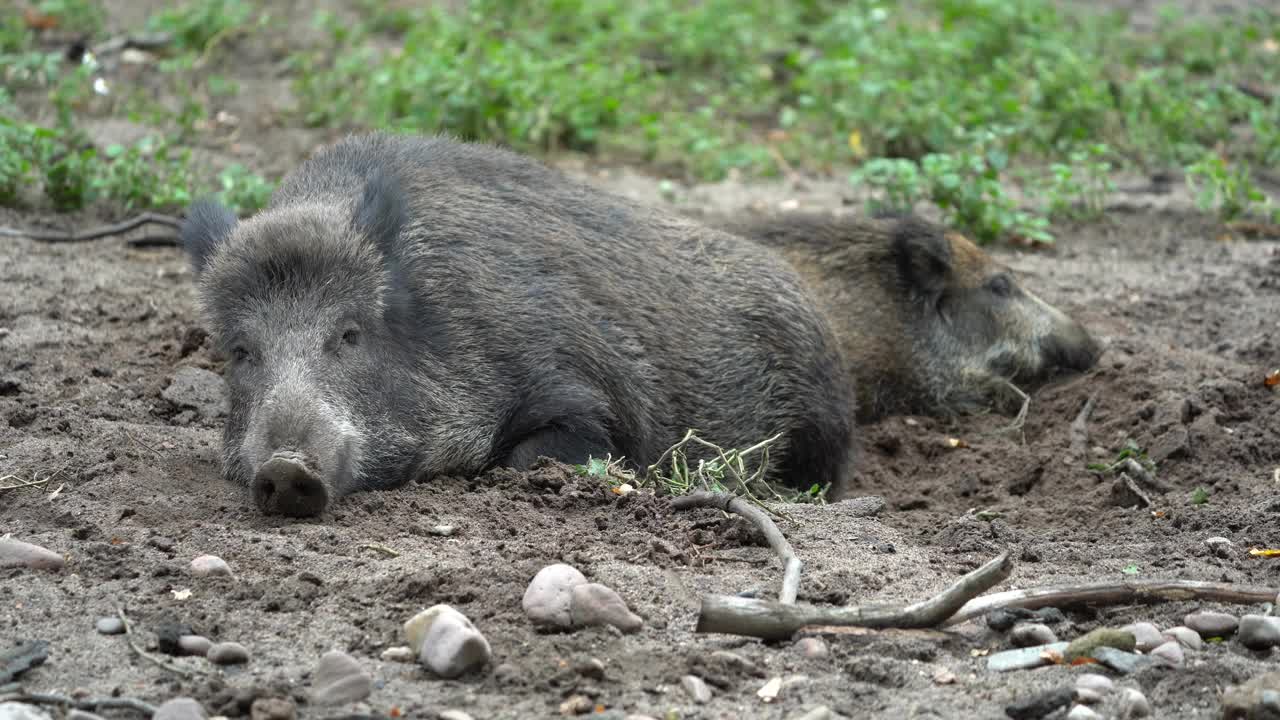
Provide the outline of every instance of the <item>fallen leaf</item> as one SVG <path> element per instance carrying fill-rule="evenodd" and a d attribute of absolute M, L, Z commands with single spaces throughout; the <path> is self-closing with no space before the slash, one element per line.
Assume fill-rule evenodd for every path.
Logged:
<path fill-rule="evenodd" d="M 1280 549 L 1263 549 L 1255 548 L 1249 550 L 1249 554 L 1258 557 L 1280 557 Z"/>
<path fill-rule="evenodd" d="M 1055 650 L 1049 649 L 1041 652 L 1040 657 L 1053 664 L 1062 664 L 1064 661 L 1063 655 Z"/>
<path fill-rule="evenodd" d="M 1280 386 L 1280 369 L 1275 369 L 1264 377 L 1264 386 L 1269 387 L 1273 387 Z"/>
<path fill-rule="evenodd" d="M 397 718 L 402 716 L 402 710 L 397 706 L 393 706 L 389 709 L 388 714 L 390 717 Z"/>
<path fill-rule="evenodd" d="M 58 18 L 53 15 L 41 13 L 34 9 L 29 8 L 24 10 L 24 20 L 28 27 L 33 30 L 48 30 L 58 27 Z"/>
<path fill-rule="evenodd" d="M 1072 660 L 1070 664 L 1072 666 L 1076 666 L 1090 664 L 1097 664 L 1098 662 L 1095 658 L 1084 656 L 1086 657 L 1078 657 Z"/>
<path fill-rule="evenodd" d="M 988 649 L 971 649 L 971 657 L 980 657 L 988 655 L 991 651 Z"/>
<path fill-rule="evenodd" d="M 946 441 L 947 446 L 954 449 L 963 449 L 969 447 L 966 441 L 958 438 L 947 438 Z"/>
<path fill-rule="evenodd" d="M 781 677 L 774 677 L 758 690 L 756 694 L 766 703 L 771 702 L 776 699 L 781 688 L 782 681 Z"/>
<path fill-rule="evenodd" d="M 624 496 L 635 490 L 629 483 L 624 483 L 611 489 L 613 493 L 620 496 Z"/>

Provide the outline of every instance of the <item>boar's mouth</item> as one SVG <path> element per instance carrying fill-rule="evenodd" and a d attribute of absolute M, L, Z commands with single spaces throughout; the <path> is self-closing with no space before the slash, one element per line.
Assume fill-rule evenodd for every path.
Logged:
<path fill-rule="evenodd" d="M 1086 334 L 1083 339 L 1075 338 L 1066 340 L 1056 337 L 1047 338 L 1042 344 L 1042 351 L 1046 360 L 1045 367 L 1046 375 L 1083 373 L 1093 368 L 1102 354 L 1102 346 Z"/>
<path fill-rule="evenodd" d="M 319 515 L 329 503 L 329 490 L 321 476 L 303 455 L 295 452 L 282 451 L 274 454 L 258 468 L 253 483 L 253 493 L 256 504 L 267 514 L 279 514 L 295 517 L 307 517 Z"/>

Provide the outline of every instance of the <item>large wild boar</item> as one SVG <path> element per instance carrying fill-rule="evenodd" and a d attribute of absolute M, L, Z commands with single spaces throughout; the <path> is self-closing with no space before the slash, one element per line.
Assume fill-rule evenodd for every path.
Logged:
<path fill-rule="evenodd" d="M 795 272 L 781 257 L 739 237 L 601 192 L 528 158 L 498 148 L 444 139 L 376 134 L 352 137 L 320 151 L 287 177 L 264 211 L 243 221 L 211 200 L 193 204 L 182 233 L 197 278 L 202 313 L 211 336 L 226 355 L 231 406 L 224 436 L 224 473 L 249 488 L 262 511 L 299 516 L 319 515 L 336 496 L 445 474 L 470 475 L 494 466 L 526 467 L 541 455 L 576 463 L 611 454 L 643 469 L 691 428 L 720 447 L 745 447 L 779 433 L 768 477 L 802 487 L 829 485 L 837 498 L 852 459 L 854 397 L 834 336 Z"/>
<path fill-rule="evenodd" d="M 1020 385 L 1037 383 L 1060 371 L 1084 371 L 1095 363 L 1101 347 L 1084 327 L 1019 284 L 1013 273 L 964 237 L 937 224 L 913 215 L 877 217 L 837 216 L 813 212 L 789 212 L 753 220 L 727 221 L 721 226 L 782 253 L 802 275 L 839 338 L 842 353 L 854 376 L 860 422 L 895 413 L 954 414 L 996 410 L 1006 412 L 1021 406 Z"/>

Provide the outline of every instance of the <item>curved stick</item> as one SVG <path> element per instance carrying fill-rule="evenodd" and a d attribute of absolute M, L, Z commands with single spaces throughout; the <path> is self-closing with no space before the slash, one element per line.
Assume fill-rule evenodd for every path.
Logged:
<path fill-rule="evenodd" d="M 1280 601 L 1278 589 L 1184 580 L 1140 580 L 1121 583 L 1104 583 L 1056 586 L 1006 591 L 971 600 L 946 621 L 945 626 L 954 625 L 984 614 L 994 609 L 1018 607 L 1027 609 L 1085 604 L 1115 604 L 1135 602 L 1159 602 L 1197 599 L 1232 603 L 1249 604 Z"/>
<path fill-rule="evenodd" d="M 157 213 L 146 212 L 119 223 L 100 227 L 81 232 L 72 232 L 53 230 L 28 230 L 0 227 L 0 236 L 13 237 L 25 237 L 40 242 L 54 243 L 61 242 L 82 242 L 121 234 L 150 223 L 164 225 L 177 230 L 181 229 L 182 221 L 178 218 Z"/>
<path fill-rule="evenodd" d="M 89 711 L 95 711 L 105 709 L 130 709 L 138 712 L 149 718 L 155 714 L 157 708 L 141 700 L 124 697 L 92 697 L 81 699 L 75 699 L 68 696 L 52 694 L 16 693 L 9 695 L 0 695 L 0 702 L 14 702 L 41 705 L 55 705 Z"/>
<path fill-rule="evenodd" d="M 803 564 L 795 554 L 790 544 L 771 518 L 761 509 L 731 494 L 698 491 L 672 500 L 672 507 L 676 510 L 704 507 L 718 509 L 736 514 L 752 522 L 764 535 L 771 547 L 783 562 L 784 572 L 778 603 L 785 605 L 795 604 Z"/>
<path fill-rule="evenodd" d="M 732 596 L 709 595 L 704 597 L 695 632 L 736 634 L 783 641 L 805 626 L 856 626 L 876 628 L 929 628 L 939 626 L 971 600 L 1008 577 L 1014 566 L 1012 556 L 1007 552 L 964 576 L 936 596 L 910 605 L 878 605 L 839 607 L 821 607 L 780 603 Z"/>

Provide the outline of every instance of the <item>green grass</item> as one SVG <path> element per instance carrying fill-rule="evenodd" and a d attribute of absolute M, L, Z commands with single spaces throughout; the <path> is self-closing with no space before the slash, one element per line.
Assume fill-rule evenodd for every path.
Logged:
<path fill-rule="evenodd" d="M 1227 218 L 1280 216 L 1255 179 L 1255 170 L 1280 162 L 1280 103 L 1264 103 L 1237 89 L 1239 82 L 1280 90 L 1280 14 L 1259 10 L 1248 16 L 1188 18 L 1165 12 L 1153 32 L 1135 36 L 1120 13 L 1063 10 L 1052 0 L 703 0 L 699 2 L 602 0 L 467 0 L 457 3 L 415 4 L 353 0 L 313 18 L 321 40 L 294 48 L 280 68 L 291 77 L 302 110 L 292 121 L 325 127 L 447 133 L 537 153 L 573 150 L 650 167 L 692 180 L 775 175 L 788 169 L 839 173 L 871 192 L 873 205 L 902 208 L 929 202 L 980 241 L 1017 237 L 1049 243 L 1052 221 L 1097 217 L 1115 171 L 1183 170 L 1203 208 Z M 210 99 L 234 94 L 233 54 L 213 62 L 232 42 L 263 42 L 274 5 L 264 0 L 192 0 L 149 17 L 146 28 L 174 34 L 174 48 L 158 64 L 179 107 L 160 110 L 154 95 L 134 99 L 131 112 L 165 126 L 165 141 L 176 146 L 193 139 Z M 0 61 L 9 87 L 85 88 L 53 54 L 34 51 L 29 32 L 12 13 L 0 20 Z M 49 11 L 101 24 L 90 0 L 46 1 Z M 52 100 L 75 108 L 76 97 Z M 258 191 L 244 191 L 247 206 Z"/>

